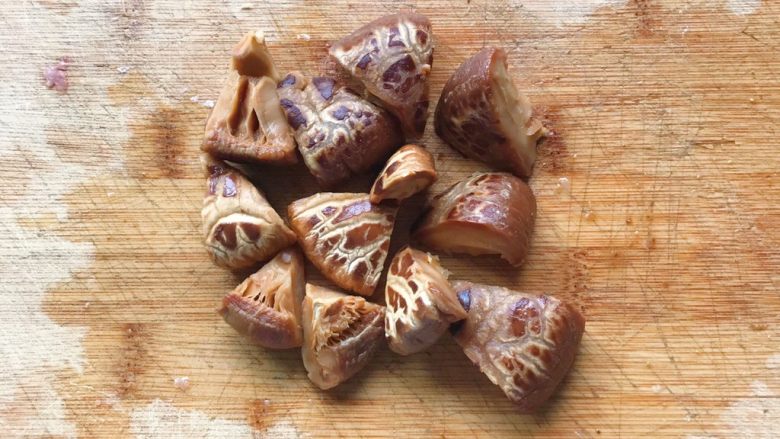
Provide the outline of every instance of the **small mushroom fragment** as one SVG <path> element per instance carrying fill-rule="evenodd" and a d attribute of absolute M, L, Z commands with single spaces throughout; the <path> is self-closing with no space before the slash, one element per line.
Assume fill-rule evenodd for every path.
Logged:
<path fill-rule="evenodd" d="M 585 326 L 585 319 L 576 308 L 551 296 L 521 293 L 498 287 L 474 284 L 467 282 L 455 282 L 454 287 L 462 304 L 469 314 L 465 321 L 453 327 L 455 339 L 467 355 L 493 383 L 500 387 L 509 399 L 518 405 L 522 413 L 536 412 L 552 395 L 572 366 Z"/>
<path fill-rule="evenodd" d="M 297 247 L 291 247 L 282 251 L 258 271 L 247 278 L 231 292 L 225 296 L 219 313 L 228 324 L 254 344 L 270 349 L 287 349 L 301 346 L 303 340 L 301 322 L 301 303 L 304 297 L 305 285 L 303 258 Z"/>
<path fill-rule="evenodd" d="M 507 71 L 506 54 L 502 49 L 484 48 L 461 65 L 450 78 L 443 89 L 435 114 L 435 131 L 444 141 L 467 157 L 484 162 L 499 170 L 509 171 L 521 177 L 530 176 L 536 156 L 536 144 L 546 134 L 546 130 L 538 120 L 533 119 L 531 105 L 527 98 L 518 92 Z"/>
<path fill-rule="evenodd" d="M 380 278 L 388 251 L 397 209 L 393 207 L 371 204 L 367 194 L 353 193 L 320 193 L 309 197 L 295 201 L 288 206 L 288 215 L 293 229 L 307 258 L 329 279 L 342 288 L 367 296 L 372 294 Z"/>
<path fill-rule="evenodd" d="M 520 179 L 508 173 L 477 173 L 453 186 L 433 199 L 428 210 L 421 219 L 415 229 L 413 236 L 428 247 L 446 253 L 465 253 L 471 255 L 497 254 L 514 266 L 522 265 L 528 252 L 536 214 L 536 201 L 531 189 Z"/>
<path fill-rule="evenodd" d="M 304 342 L 302 350 L 303 361 L 310 380 L 323 390 L 332 388 L 352 377 L 366 365 L 377 349 L 382 339 L 385 309 L 381 306 L 367 301 L 361 297 L 342 294 L 323 287 L 306 284 L 306 296 L 303 302 L 303 332 Z"/>
<path fill-rule="evenodd" d="M 344 68 L 364 85 L 369 92 L 380 100 L 388 110 L 400 120 L 405 134 L 408 138 L 416 139 L 422 136 L 426 124 L 429 104 L 429 89 L 428 78 L 432 66 L 434 48 L 430 21 L 425 16 L 410 12 L 401 12 L 381 17 L 369 23 L 332 45 L 330 55 Z"/>
<path fill-rule="evenodd" d="M 455 291 L 447 280 L 448 274 L 440 265 L 436 256 L 407 247 L 396 254 L 391 264 L 387 278 L 385 293 L 387 307 L 385 319 L 385 335 L 391 350 L 402 355 L 409 355 L 423 350 L 434 344 L 452 323 L 466 318 L 466 313 L 459 302 Z"/>
<path fill-rule="evenodd" d="M 289 125 L 293 128 L 299 149 L 309 170 L 323 187 L 332 187 L 344 181 L 352 175 L 363 173 L 379 162 L 387 158 L 403 141 L 397 122 L 390 114 L 335 83 L 333 79 L 325 77 L 316 77 L 309 79 L 296 71 L 287 75 L 278 85 L 278 91 Z"/>
<path fill-rule="evenodd" d="M 403 200 L 429 187 L 437 178 L 433 156 L 425 148 L 412 144 L 404 146 L 391 156 L 384 168 L 375 181 L 370 193 L 370 201 L 376 204 L 386 199 Z"/>
<path fill-rule="evenodd" d="M 264 41 L 263 33 L 247 33 L 234 49 L 231 66 L 226 83 L 206 123 L 205 134 L 202 150 L 218 158 L 239 162 L 247 162 L 283 165 L 297 163 L 296 147 L 291 129 L 279 102 L 276 87 L 276 80 L 278 76 Z"/>
<path fill-rule="evenodd" d="M 242 174 L 222 161 L 212 160 L 207 165 L 209 176 L 202 212 L 203 231 L 207 248 L 215 264 L 232 269 L 241 269 L 249 267 L 256 263 L 268 260 L 281 250 L 296 242 L 295 235 L 287 226 L 257 188 Z"/>

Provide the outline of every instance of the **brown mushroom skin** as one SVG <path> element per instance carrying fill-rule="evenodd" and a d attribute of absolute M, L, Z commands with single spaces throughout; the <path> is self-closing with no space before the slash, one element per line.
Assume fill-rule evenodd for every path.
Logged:
<path fill-rule="evenodd" d="M 306 296 L 303 302 L 303 333 L 304 341 L 302 351 L 303 362 L 309 378 L 315 385 L 324 390 L 332 388 L 349 379 L 366 366 L 380 344 L 383 336 L 384 307 L 367 301 L 361 297 L 346 295 L 316 285 L 306 284 Z"/>
<path fill-rule="evenodd" d="M 295 234 L 291 231 L 258 189 L 238 170 L 219 160 L 210 159 L 205 165 L 208 171 L 207 188 L 201 212 L 205 245 L 213 261 L 216 265 L 235 270 L 245 269 L 259 262 L 267 261 L 283 249 L 293 244 L 296 239 Z"/>
<path fill-rule="evenodd" d="M 533 192 L 522 180 L 509 173 L 478 173 L 454 185 L 431 201 L 429 208 L 417 224 L 413 233 L 414 238 L 428 247 L 447 254 L 463 253 L 473 255 L 498 254 L 513 266 L 520 266 L 524 262 L 529 250 L 536 213 L 536 201 Z"/>
<path fill-rule="evenodd" d="M 226 82 L 206 122 L 204 138 L 201 149 L 205 152 L 215 157 L 236 162 L 278 165 L 288 165 L 297 163 L 296 147 L 292 131 L 282 110 L 276 88 L 276 80 L 278 76 L 261 33 L 248 33 L 234 49 L 231 65 Z"/>
<path fill-rule="evenodd" d="M 370 194 L 370 202 L 377 204 L 387 199 L 404 200 L 427 188 L 437 180 L 434 158 L 428 150 L 418 145 L 408 144 L 401 148 L 392 155 L 372 186 Z"/>
<path fill-rule="evenodd" d="M 508 398 L 518 406 L 521 412 L 530 413 L 539 410 L 554 393 L 573 364 L 585 327 L 585 319 L 576 308 L 551 296 L 526 294 L 509 290 L 505 288 L 461 282 L 455 282 L 454 287 L 462 304 L 468 312 L 468 318 L 454 326 L 455 339 L 467 355 L 491 381 L 502 389 Z"/>
<path fill-rule="evenodd" d="M 520 177 L 530 176 L 536 156 L 536 144 L 547 132 L 539 121 L 532 118 L 532 111 L 529 100 L 517 91 L 507 71 L 507 61 L 505 51 L 489 47 L 483 49 L 462 64 L 453 74 L 444 87 L 436 109 L 434 123 L 436 132 L 444 141 L 467 157 L 484 162 L 498 170 L 511 172 Z"/>
<path fill-rule="evenodd" d="M 303 341 L 301 321 L 301 305 L 305 291 L 304 267 L 302 254 L 295 246 L 282 251 L 258 271 L 250 276 L 224 297 L 219 313 L 228 324 L 254 344 L 269 349 L 286 349 L 300 347 Z"/>
<path fill-rule="evenodd" d="M 455 291 L 447 280 L 448 274 L 441 266 L 435 256 L 406 246 L 394 256 L 389 269 L 385 291 L 386 304 L 385 327 L 385 335 L 390 349 L 401 355 L 410 355 L 428 348 L 436 342 L 452 323 L 466 318 L 466 313 L 460 304 Z"/>
<path fill-rule="evenodd" d="M 432 67 L 434 47 L 431 24 L 427 17 L 413 12 L 400 12 L 395 14 L 383 16 L 365 25 L 332 45 L 329 51 L 330 55 L 346 70 L 363 84 L 370 93 L 378 98 L 386 108 L 400 120 L 405 136 L 410 139 L 420 138 L 424 131 L 428 115 L 429 99 L 429 89 L 428 78 Z"/>
<path fill-rule="evenodd" d="M 340 287 L 369 297 L 374 291 L 382 273 L 389 248 L 397 207 L 370 204 L 368 194 L 356 193 L 320 193 L 309 197 L 295 201 L 288 206 L 288 218 L 306 256 L 325 276 Z"/>
<path fill-rule="evenodd" d="M 307 167 L 323 188 L 331 188 L 343 182 L 353 175 L 364 173 L 389 156 L 403 141 L 398 123 L 388 112 L 357 96 L 327 77 L 314 77 L 310 79 L 296 71 L 284 77 L 277 86 L 281 105 L 292 128 L 301 154 Z"/>

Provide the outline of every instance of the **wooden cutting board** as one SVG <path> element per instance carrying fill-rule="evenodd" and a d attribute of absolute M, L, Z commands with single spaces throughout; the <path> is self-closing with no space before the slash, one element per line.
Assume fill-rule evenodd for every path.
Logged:
<path fill-rule="evenodd" d="M 5 437 L 486 437 L 598 437 L 780 438 L 780 157 L 777 144 L 780 121 L 780 3 L 768 0 L 667 1 L 659 0 L 377 2 L 373 1 L 294 1 L 42 0 L 2 3 L 0 41 L 5 60 L 0 70 L 0 255 L 0 342 L 0 427 Z M 197 158 L 203 123 L 221 87 L 231 46 L 248 30 L 263 29 L 280 71 L 328 72 L 327 44 L 371 19 L 409 5 L 430 17 L 435 29 L 436 51 L 431 80 L 433 103 L 456 65 L 487 44 L 507 49 L 514 78 L 554 134 L 543 146 L 531 181 L 539 211 L 530 260 L 518 271 L 495 258 L 443 257 L 454 278 L 555 294 L 582 307 L 589 321 L 576 364 L 556 398 L 537 416 L 520 415 L 447 336 L 427 352 L 403 359 L 384 348 L 363 373 L 331 392 L 320 392 L 308 382 L 298 352 L 265 352 L 242 341 L 214 312 L 221 296 L 242 279 L 212 265 L 200 243 L 200 207 L 205 184 Z M 318 189 L 300 165 L 289 169 L 260 169 L 252 176 L 278 210 Z M 431 195 L 481 167 L 460 157 L 435 136 L 430 122 L 423 142 L 434 151 L 441 176 Z M 41 71 L 67 56 L 68 91 L 58 92 L 45 87 Z M 425 197 L 404 207 L 393 244 L 402 245 Z M 352 182 L 345 190 L 368 190 L 371 176 Z M 309 279 L 322 283 L 322 277 L 309 265 Z"/>

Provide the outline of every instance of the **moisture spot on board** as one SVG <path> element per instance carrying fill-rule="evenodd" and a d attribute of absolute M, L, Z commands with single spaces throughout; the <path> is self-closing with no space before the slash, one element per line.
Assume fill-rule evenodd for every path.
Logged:
<path fill-rule="evenodd" d="M 737 15 L 748 15 L 754 13 L 758 10 L 761 5 L 761 0 L 727 0 L 727 5 L 731 12 Z"/>

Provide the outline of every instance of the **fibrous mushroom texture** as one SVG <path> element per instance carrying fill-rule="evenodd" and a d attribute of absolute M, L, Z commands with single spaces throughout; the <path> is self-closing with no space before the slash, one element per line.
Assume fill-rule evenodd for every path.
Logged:
<path fill-rule="evenodd" d="M 329 77 L 315 77 L 310 80 L 299 73 L 295 72 L 286 76 L 277 86 L 281 104 L 290 125 L 294 130 L 299 149 L 309 170 L 323 187 L 332 187 L 353 175 L 363 173 L 379 162 L 386 159 L 403 141 L 397 122 L 390 114 L 338 85 Z"/>
<path fill-rule="evenodd" d="M 429 104 L 429 92 L 428 77 L 432 67 L 434 47 L 430 21 L 423 15 L 406 12 L 381 17 L 369 23 L 332 45 L 330 53 L 349 73 L 362 82 L 368 91 L 379 99 L 401 122 L 406 137 L 414 139 L 422 136 L 426 123 Z"/>
<path fill-rule="evenodd" d="M 212 160 L 207 165 L 209 174 L 207 186 L 208 187 L 202 210 L 203 231 L 207 249 L 217 265 L 233 269 L 240 269 L 249 267 L 256 263 L 268 260 L 281 250 L 295 242 L 295 234 L 290 230 L 257 188 L 243 175 L 237 170 L 218 160 Z"/>
<path fill-rule="evenodd" d="M 254 344 L 270 349 L 287 349 L 301 346 L 303 341 L 301 322 L 301 303 L 304 297 L 305 287 L 303 258 L 298 248 L 292 247 L 282 251 L 258 271 L 250 276 L 224 297 L 219 313 L 228 324 Z"/>
<path fill-rule="evenodd" d="M 321 389 L 328 389 L 334 387 L 353 376 L 366 365 L 380 344 L 383 333 L 384 307 L 371 303 L 360 297 L 343 294 L 307 283 L 306 296 L 303 303 L 303 324 L 304 342 L 302 350 L 303 361 L 310 380 Z"/>
<path fill-rule="evenodd" d="M 431 154 L 421 146 L 410 144 L 403 147 L 391 156 L 386 165 L 375 181 L 370 193 L 371 203 L 379 203 L 386 199 L 403 200 L 429 187 L 437 178 L 434 160 Z"/>
<path fill-rule="evenodd" d="M 292 164 L 297 162 L 293 133 L 281 108 L 276 88 L 277 74 L 261 33 L 248 33 L 234 49 L 231 66 L 226 83 L 218 99 L 207 120 L 202 150 L 216 157 L 231 161 L 276 164 Z"/>
<path fill-rule="evenodd" d="M 579 311 L 570 305 L 550 296 L 525 294 L 498 287 L 474 284 L 467 282 L 458 282 L 453 285 L 461 302 L 468 313 L 466 320 L 454 327 L 455 339 L 467 355 L 493 383 L 500 387 L 511 401 L 517 404 L 523 412 L 533 412 L 540 408 L 552 395 L 572 365 L 585 327 L 585 320 Z"/>
<path fill-rule="evenodd" d="M 507 70 L 506 54 L 502 49 L 485 48 L 466 61 L 458 68 L 445 85 L 437 106 L 434 123 L 436 132 L 444 141 L 467 157 L 484 162 L 499 170 L 509 171 L 519 176 L 530 176 L 536 156 L 536 145 L 546 132 L 541 123 L 532 117 L 532 110 L 528 99 L 518 92 Z"/>
<path fill-rule="evenodd" d="M 423 350 L 435 343 L 451 324 L 466 317 L 466 312 L 460 304 L 455 291 L 447 280 L 448 274 L 440 265 L 436 256 L 407 247 L 398 252 L 391 263 L 387 279 L 385 294 L 387 308 L 385 319 L 385 334 L 391 349 L 402 355 L 409 355 Z"/>
<path fill-rule="evenodd" d="M 478 173 L 454 185 L 433 199 L 428 210 L 420 220 L 414 232 L 414 237 L 430 248 L 447 253 L 463 253 L 473 255 L 498 254 L 512 265 L 519 266 L 524 262 L 528 252 L 536 214 L 536 201 L 531 189 L 520 179 L 508 173 Z"/>
<path fill-rule="evenodd" d="M 352 193 L 320 193 L 291 203 L 288 208 L 288 215 L 293 229 L 307 258 L 329 279 L 341 287 L 365 295 L 372 295 L 382 273 L 389 246 L 397 208 L 369 203 L 368 194 Z"/>

